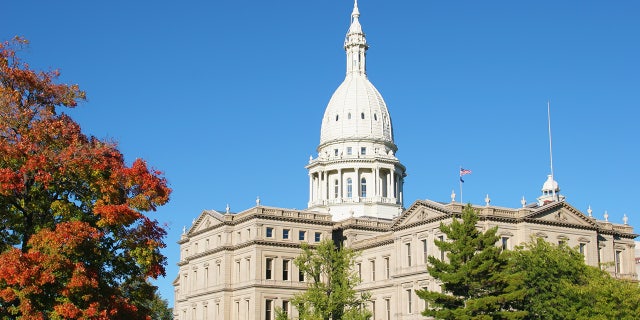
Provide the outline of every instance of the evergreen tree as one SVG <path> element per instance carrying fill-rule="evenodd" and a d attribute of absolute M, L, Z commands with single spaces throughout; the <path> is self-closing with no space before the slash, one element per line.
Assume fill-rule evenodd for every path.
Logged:
<path fill-rule="evenodd" d="M 429 256 L 427 269 L 432 277 L 441 283 L 441 292 L 422 290 L 417 291 L 418 296 L 427 302 L 428 308 L 422 313 L 426 316 L 432 316 L 438 319 L 521 319 L 525 316 L 526 312 L 515 310 L 511 307 L 512 303 L 522 298 L 523 292 L 521 288 L 520 275 L 506 272 L 508 261 L 502 251 L 496 244 L 499 238 L 496 234 L 497 228 L 492 228 L 484 232 L 480 232 L 477 226 L 479 217 L 471 206 L 467 205 L 463 210 L 461 219 L 454 218 L 449 225 L 441 224 L 440 229 L 448 238 L 443 241 L 435 240 L 436 246 L 446 253 L 447 259 L 441 260 L 433 256 Z"/>
<path fill-rule="evenodd" d="M 372 314 L 363 306 L 369 297 L 367 293 L 362 294 L 355 291 L 354 287 L 361 282 L 358 275 L 353 272 L 354 260 L 358 254 L 351 249 L 343 247 L 336 247 L 332 240 L 324 240 L 317 247 L 313 248 L 306 244 L 302 245 L 303 253 L 293 261 L 305 276 L 308 286 L 305 292 L 295 296 L 292 300 L 292 305 L 296 307 L 299 313 L 299 320 L 325 320 L 329 319 L 362 320 L 367 319 Z M 288 318 L 279 310 L 277 319 L 283 319 Z"/>

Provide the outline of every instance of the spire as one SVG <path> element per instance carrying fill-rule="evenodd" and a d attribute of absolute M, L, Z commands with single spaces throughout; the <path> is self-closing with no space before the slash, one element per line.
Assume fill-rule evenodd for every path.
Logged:
<path fill-rule="evenodd" d="M 346 36 L 344 47 L 347 54 L 347 74 L 351 74 L 366 75 L 366 62 L 365 64 L 366 51 L 368 47 L 365 36 L 359 21 L 360 13 L 358 7 L 357 0 L 354 0 L 354 7 L 351 16 L 351 24 Z"/>

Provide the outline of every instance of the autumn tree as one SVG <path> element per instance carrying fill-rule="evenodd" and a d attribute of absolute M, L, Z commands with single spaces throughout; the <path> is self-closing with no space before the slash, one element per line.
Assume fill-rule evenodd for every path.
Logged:
<path fill-rule="evenodd" d="M 328 239 L 319 243 L 316 247 L 312 247 L 307 244 L 302 244 L 302 253 L 294 260 L 295 264 L 304 275 L 309 287 L 304 293 L 296 295 L 292 300 L 292 304 L 299 311 L 299 320 L 325 320 L 329 319 L 364 320 L 372 315 L 364 306 L 369 296 L 367 293 L 359 293 L 353 288 L 360 283 L 360 278 L 354 271 L 355 258 L 358 254 L 354 250 L 341 246 L 336 246 L 332 240 Z M 278 319 L 286 319 L 286 315 L 279 312 Z"/>
<path fill-rule="evenodd" d="M 147 319 L 149 315 L 148 304 L 155 290 L 147 280 L 165 274 L 166 259 L 160 252 L 166 232 L 158 222 L 144 215 L 169 201 L 170 190 L 160 172 L 150 169 L 144 161 L 139 159 L 128 165 L 114 143 L 83 134 L 79 125 L 63 112 L 63 108 L 73 108 L 86 97 L 77 85 L 57 84 L 58 71 L 36 72 L 17 57 L 16 51 L 27 42 L 17 38 L 0 44 L 0 225 L 0 317 L 16 319 Z"/>
<path fill-rule="evenodd" d="M 519 284 L 518 276 L 506 272 L 508 262 L 501 249 L 496 244 L 499 238 L 496 234 L 497 228 L 492 228 L 482 232 L 478 228 L 479 217 L 471 206 L 467 205 L 463 210 L 460 219 L 453 218 L 451 224 L 440 224 L 440 230 L 446 235 L 447 239 L 442 241 L 436 239 L 435 244 L 438 248 L 446 253 L 446 259 L 442 260 L 433 256 L 429 256 L 427 269 L 430 275 L 440 283 L 442 291 L 417 290 L 418 296 L 426 301 L 428 308 L 422 313 L 426 316 L 432 316 L 438 319 L 522 319 L 526 313 L 518 310 L 513 310 L 510 305 L 514 301 L 521 299 L 523 292 Z"/>

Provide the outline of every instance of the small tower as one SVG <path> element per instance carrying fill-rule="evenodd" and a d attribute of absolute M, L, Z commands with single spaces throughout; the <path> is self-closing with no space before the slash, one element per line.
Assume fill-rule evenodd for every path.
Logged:
<path fill-rule="evenodd" d="M 547 179 L 544 183 L 541 190 L 543 194 L 537 198 L 538 202 L 538 205 L 542 206 L 548 203 L 560 201 L 564 201 L 565 197 L 559 193 L 560 189 L 557 182 L 554 180 L 552 175 L 548 175 Z"/>

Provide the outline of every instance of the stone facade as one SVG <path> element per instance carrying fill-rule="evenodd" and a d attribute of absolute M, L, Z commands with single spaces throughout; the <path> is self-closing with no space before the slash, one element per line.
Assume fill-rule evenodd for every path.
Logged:
<path fill-rule="evenodd" d="M 174 316 L 176 320 L 245 319 L 274 319 L 276 307 L 282 308 L 295 318 L 296 312 L 289 302 L 294 294 L 304 292 L 307 283 L 292 261 L 301 253 L 301 243 L 317 243 L 324 239 L 332 239 L 360 252 L 354 268 L 363 280 L 357 289 L 371 293 L 369 307 L 376 319 L 422 319 L 420 312 L 426 307 L 414 292 L 421 289 L 439 290 L 439 285 L 426 272 L 426 259 L 428 255 L 445 258 L 433 241 L 446 238 L 439 230 L 440 223 L 448 223 L 462 212 L 463 204 L 456 202 L 454 193 L 449 204 L 420 199 L 404 210 L 403 189 L 405 168 L 395 156 L 397 149 L 394 141 L 390 114 L 382 97 L 366 76 L 366 53 L 368 46 L 359 21 L 360 15 L 356 1 L 345 43 L 347 58 L 347 75 L 329 102 L 322 120 L 321 135 L 317 158 L 311 157 L 306 167 L 309 171 L 309 195 L 308 210 L 299 210 L 267 207 L 260 205 L 239 213 L 204 211 L 182 235 L 180 241 L 179 273 L 173 284 L 175 293 Z M 630 225 L 599 221 L 575 208 L 565 201 L 555 180 L 551 174 L 543 185 L 542 194 L 535 203 L 527 204 L 523 199 L 521 208 L 507 208 L 491 206 L 488 197 L 484 206 L 474 206 L 481 218 L 477 228 L 484 230 L 497 226 L 500 240 L 496 245 L 508 250 L 537 236 L 553 243 L 564 243 L 579 250 L 589 265 L 601 266 L 618 278 L 637 279 L 634 239 L 636 235 Z"/>

